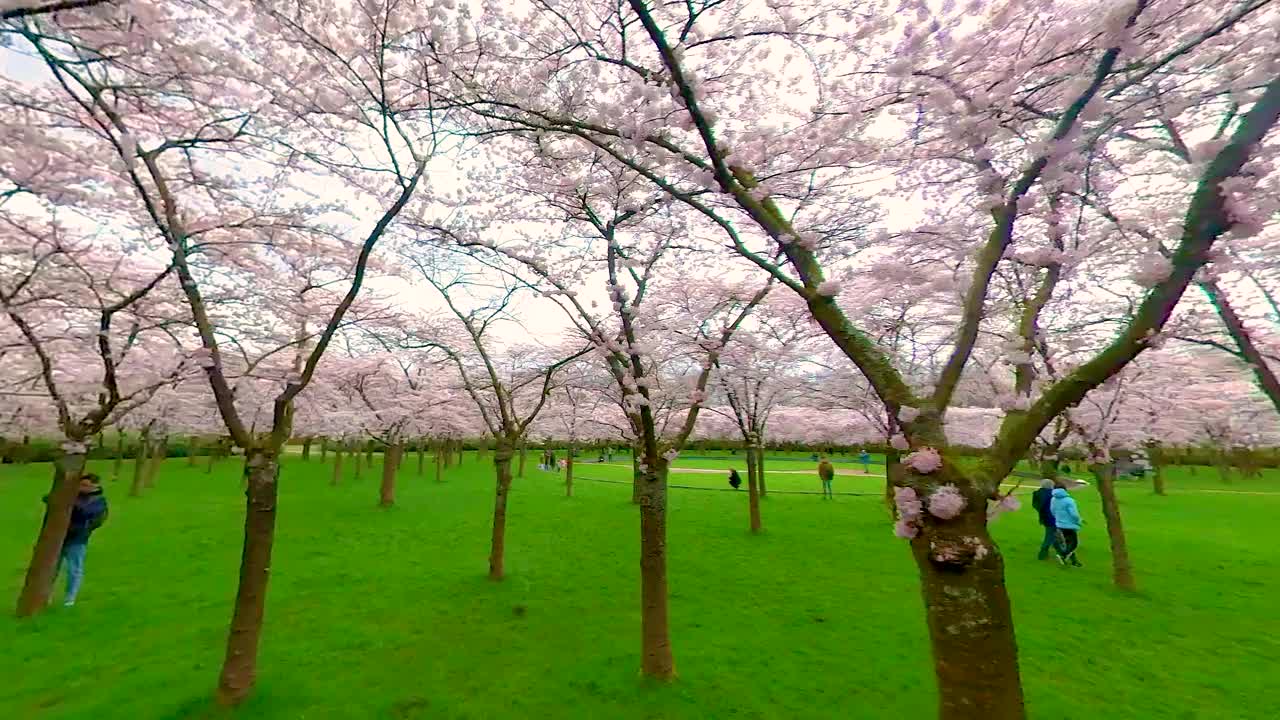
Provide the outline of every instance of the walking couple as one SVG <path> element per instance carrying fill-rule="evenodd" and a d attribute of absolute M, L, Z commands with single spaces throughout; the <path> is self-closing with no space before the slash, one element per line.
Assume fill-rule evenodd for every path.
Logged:
<path fill-rule="evenodd" d="M 1047 559 L 1049 551 L 1052 547 L 1061 565 L 1082 566 L 1076 554 L 1079 542 L 1079 531 L 1083 522 L 1079 514 L 1077 504 L 1062 484 L 1049 479 L 1043 479 L 1040 488 L 1033 493 L 1032 503 L 1038 514 L 1040 523 L 1044 529 L 1044 534 L 1038 557 L 1041 561 Z"/>

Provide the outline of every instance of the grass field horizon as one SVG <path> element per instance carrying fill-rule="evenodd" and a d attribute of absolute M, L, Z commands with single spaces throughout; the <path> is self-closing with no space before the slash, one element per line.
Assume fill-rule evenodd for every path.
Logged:
<path fill-rule="evenodd" d="M 563 474 L 537 471 L 535 453 L 513 486 L 508 520 L 506 581 L 485 579 L 493 490 L 492 467 L 471 455 L 436 484 L 430 462 L 420 479 L 413 456 L 405 457 L 393 509 L 377 508 L 379 459 L 354 482 L 349 461 L 342 484 L 330 487 L 331 465 L 289 456 L 282 468 L 278 527 L 257 691 L 236 711 L 214 709 L 212 699 L 235 588 L 243 519 L 238 460 L 224 459 L 210 476 L 178 459 L 165 462 L 155 487 L 139 498 L 127 498 L 128 478 L 107 485 L 112 517 L 91 542 L 81 603 L 19 622 L 8 610 L 0 620 L 0 717 L 21 719 L 338 718 L 891 718 L 932 716 L 936 701 L 916 572 L 906 545 L 892 536 L 877 476 L 837 478 L 836 491 L 866 488 L 867 496 L 775 495 L 764 504 L 765 535 L 747 533 L 746 492 L 671 490 L 669 541 L 674 645 L 679 681 L 667 687 L 639 680 L 638 522 L 627 484 L 627 464 L 579 463 L 574 498 L 564 498 Z M 1148 482 L 1121 482 L 1119 491 L 1140 591 L 1130 596 L 1112 589 L 1103 519 L 1092 487 L 1075 492 L 1085 519 L 1081 571 L 1034 560 L 1040 534 L 1029 508 L 1001 518 L 992 528 L 1005 556 L 1030 717 L 1060 720 L 1273 718 L 1268 699 L 1280 653 L 1272 600 L 1280 594 L 1280 562 L 1267 533 L 1280 507 L 1280 475 L 1222 485 L 1214 471 L 1171 470 L 1168 497 L 1153 496 Z M 48 486 L 50 465 L 0 466 L 0 589 L 9 603 L 17 594 Z M 807 463 L 777 461 L 768 466 L 771 490 L 816 490 Z M 724 474 L 680 473 L 680 468 L 723 469 L 733 460 L 679 460 L 671 483 L 723 488 Z"/>

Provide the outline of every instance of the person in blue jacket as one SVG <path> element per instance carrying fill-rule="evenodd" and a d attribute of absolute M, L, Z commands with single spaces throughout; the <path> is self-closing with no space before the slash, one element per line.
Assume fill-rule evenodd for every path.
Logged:
<path fill-rule="evenodd" d="M 72 509 L 70 521 L 59 556 L 57 574 L 61 573 L 63 566 L 68 571 L 64 606 L 70 607 L 75 604 L 84 574 L 84 566 L 90 534 L 105 522 L 108 514 L 108 506 L 98 476 L 92 473 L 86 473 L 81 478 L 79 492 Z"/>
<path fill-rule="evenodd" d="M 1058 552 L 1059 561 L 1064 564 L 1068 563 L 1075 567 L 1082 567 L 1076 555 L 1079 542 L 1078 534 L 1083 522 L 1079 514 L 1077 504 L 1064 487 L 1059 486 L 1054 489 L 1050 506 L 1056 528 L 1060 537 Z"/>

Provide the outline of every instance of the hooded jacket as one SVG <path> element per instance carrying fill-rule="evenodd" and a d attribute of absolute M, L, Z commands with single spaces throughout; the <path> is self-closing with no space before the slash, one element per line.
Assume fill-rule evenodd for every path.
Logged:
<path fill-rule="evenodd" d="M 1032 497 L 1032 502 L 1033 508 L 1037 511 L 1040 525 L 1051 528 L 1055 527 L 1055 520 L 1051 508 L 1053 488 L 1042 488 L 1035 489 Z"/>
<path fill-rule="evenodd" d="M 1064 530 L 1079 530 L 1082 523 L 1075 500 L 1069 494 L 1064 488 L 1054 488 L 1050 507 L 1056 528 Z"/>
<path fill-rule="evenodd" d="M 80 545 L 87 544 L 91 533 L 105 522 L 108 512 L 107 502 L 101 488 L 97 488 L 93 492 L 79 494 L 73 507 L 66 537 L 64 541 L 64 545 Z"/>

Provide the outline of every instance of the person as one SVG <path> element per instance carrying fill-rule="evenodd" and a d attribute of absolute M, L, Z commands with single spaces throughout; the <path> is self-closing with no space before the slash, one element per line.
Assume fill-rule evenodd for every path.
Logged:
<path fill-rule="evenodd" d="M 834 468 L 825 456 L 822 456 L 818 466 L 818 473 L 822 483 L 823 493 L 824 499 L 833 499 L 832 483 L 834 475 Z"/>
<path fill-rule="evenodd" d="M 870 454 L 864 449 L 860 450 L 858 458 L 864 469 L 864 474 L 869 474 Z"/>
<path fill-rule="evenodd" d="M 1059 486 L 1052 491 L 1051 510 L 1059 538 L 1058 556 L 1061 563 L 1079 567 L 1083 566 L 1076 555 L 1079 542 L 1078 533 L 1082 525 L 1082 521 L 1075 501 L 1069 494 L 1065 487 Z"/>
<path fill-rule="evenodd" d="M 1044 528 L 1042 543 L 1039 550 L 1038 559 L 1042 561 L 1047 559 L 1050 549 L 1057 547 L 1057 531 L 1051 507 L 1054 484 L 1053 480 L 1043 479 L 1039 488 L 1032 494 L 1032 506 L 1037 511 L 1040 525 Z"/>
<path fill-rule="evenodd" d="M 740 489 L 742 481 L 740 476 L 736 469 L 731 469 L 729 475 L 729 485 L 736 490 Z"/>
<path fill-rule="evenodd" d="M 83 579 L 85 560 L 89 538 L 93 531 L 102 526 L 108 516 L 108 507 L 100 480 L 96 474 L 86 473 L 81 477 L 78 495 L 72 508 L 70 521 L 60 553 L 56 574 L 60 574 L 64 565 L 68 571 L 64 606 L 70 607 L 75 604 Z"/>
<path fill-rule="evenodd" d="M 559 465 L 557 461 L 556 455 L 553 450 L 547 450 L 547 458 L 548 470 L 551 471 L 559 472 Z"/>

